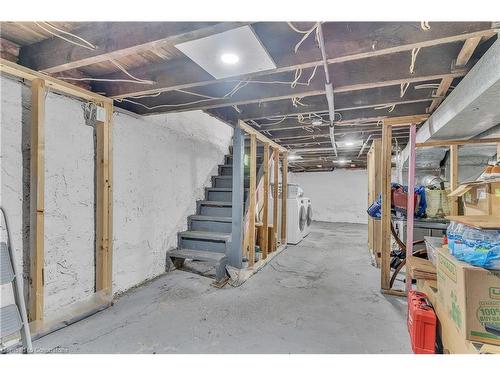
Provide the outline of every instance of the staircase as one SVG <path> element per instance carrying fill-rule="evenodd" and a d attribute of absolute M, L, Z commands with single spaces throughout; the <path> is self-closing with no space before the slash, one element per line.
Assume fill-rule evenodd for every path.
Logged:
<path fill-rule="evenodd" d="M 188 229 L 178 233 L 178 248 L 167 253 L 176 268 L 182 268 L 186 259 L 212 264 L 215 268 L 215 276 L 216 282 L 220 282 L 226 278 L 226 267 L 228 260 L 226 254 L 229 250 L 231 240 L 232 220 L 232 150 L 230 146 L 230 154 L 224 156 L 224 164 L 218 166 L 218 175 L 212 177 L 212 186 L 205 189 L 205 199 L 197 202 L 195 214 L 188 217 L 187 221 Z M 249 171 L 245 168 L 244 184 L 245 188 L 244 195 L 244 201 L 247 197 L 249 182 Z"/>

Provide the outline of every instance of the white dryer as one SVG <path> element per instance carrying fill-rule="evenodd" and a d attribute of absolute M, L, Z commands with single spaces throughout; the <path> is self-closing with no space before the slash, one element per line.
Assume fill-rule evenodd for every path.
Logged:
<path fill-rule="evenodd" d="M 306 214 L 306 218 L 305 225 L 303 232 L 303 238 L 304 238 L 310 233 L 311 229 L 313 214 L 312 209 L 311 202 L 310 198 L 302 198 L 303 200 Z"/>

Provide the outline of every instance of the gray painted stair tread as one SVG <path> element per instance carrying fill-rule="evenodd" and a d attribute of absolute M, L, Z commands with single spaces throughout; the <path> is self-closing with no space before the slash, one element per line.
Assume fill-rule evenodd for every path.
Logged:
<path fill-rule="evenodd" d="M 232 217 L 223 217 L 215 216 L 197 215 L 192 215 L 188 216 L 193 220 L 212 221 L 223 222 L 232 222 Z"/>
<path fill-rule="evenodd" d="M 232 202 L 226 201 L 211 201 L 204 200 L 200 201 L 200 204 L 206 206 L 217 206 L 230 207 L 232 206 Z"/>
<path fill-rule="evenodd" d="M 11 283 L 14 278 L 14 274 L 9 254 L 6 242 L 1 242 L 0 245 L 0 285 Z"/>
<path fill-rule="evenodd" d="M 209 240 L 226 241 L 230 239 L 231 235 L 232 234 L 215 232 L 201 231 L 185 231 L 180 233 L 181 237 L 185 238 L 204 239 Z"/>
<path fill-rule="evenodd" d="M 22 323 L 18 309 L 15 304 L 11 304 L 4 307 L 0 308 L 0 338 L 3 338 L 19 331 L 22 327 Z"/>
<path fill-rule="evenodd" d="M 172 250 L 168 252 L 168 257 L 172 257 L 197 260 L 208 262 L 217 263 L 221 261 L 221 260 L 227 256 L 223 253 L 221 253 L 206 251 L 186 249 L 178 249 L 176 250 Z"/>

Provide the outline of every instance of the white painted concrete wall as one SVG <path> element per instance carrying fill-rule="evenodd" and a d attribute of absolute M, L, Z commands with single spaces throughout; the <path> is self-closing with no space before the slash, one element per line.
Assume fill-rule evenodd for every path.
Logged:
<path fill-rule="evenodd" d="M 338 169 L 331 172 L 315 172 L 289 173 L 289 182 L 293 183 L 297 183 L 303 188 L 305 197 L 311 198 L 313 210 L 313 219 L 319 221 L 359 223 L 367 223 L 367 194 L 368 176 L 366 170 L 346 170 Z"/>
<path fill-rule="evenodd" d="M 198 111 L 167 115 L 161 115 L 139 118 L 123 113 L 115 113 L 113 129 L 114 147 L 114 226 L 113 283 L 115 292 L 122 292 L 165 271 L 166 251 L 177 246 L 177 231 L 186 229 L 186 216 L 195 213 L 195 201 L 204 197 L 204 187 L 210 185 L 210 176 L 217 173 L 217 165 L 221 164 L 231 142 L 232 128 L 202 112 Z M 45 256 L 45 311 L 48 316 L 93 293 L 95 280 L 94 215 L 94 136 L 92 127 L 85 125 L 81 101 L 50 93 L 46 97 L 46 125 Z M 0 204 L 7 209 L 17 263 L 21 267 L 28 262 L 29 158 L 31 89 L 18 81 L 0 76 L 0 167 Z M 2 289 L 1 306 L 12 302 L 11 290 Z"/>
<path fill-rule="evenodd" d="M 166 251 L 177 246 L 177 232 L 186 229 L 188 216 L 195 213 L 196 201 L 204 198 L 204 187 L 210 186 L 210 178 L 217 173 L 217 165 L 222 163 L 231 141 L 232 128 L 200 111 L 153 116 L 138 119 L 128 115 L 115 114 L 113 131 L 114 145 L 113 153 L 114 161 L 114 226 L 113 287 L 116 292 L 123 291 L 147 279 L 155 277 L 165 271 Z"/>

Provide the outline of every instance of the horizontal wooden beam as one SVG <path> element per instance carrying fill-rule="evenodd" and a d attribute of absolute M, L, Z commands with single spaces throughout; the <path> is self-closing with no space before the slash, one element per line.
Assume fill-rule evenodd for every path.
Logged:
<path fill-rule="evenodd" d="M 335 96 L 335 110 L 338 111 L 367 108 L 396 104 L 401 104 L 421 101 L 432 100 L 432 94 L 434 90 L 432 88 L 414 89 L 419 83 L 413 83 L 408 88 L 402 97 L 401 94 L 401 85 L 386 86 L 351 92 L 338 92 Z M 291 100 L 285 100 L 253 104 L 239 107 L 241 111 L 240 117 L 245 121 L 252 120 L 259 120 L 273 117 L 278 118 L 282 116 L 315 114 L 324 113 L 328 119 L 328 106 L 325 94 L 306 97 L 301 99 L 302 105 L 298 105 L 294 106 Z M 437 83 L 437 81 L 428 81 L 425 83 Z"/>
<path fill-rule="evenodd" d="M 239 127 L 245 132 L 250 135 L 255 135 L 257 140 L 258 140 L 264 143 L 268 143 L 271 147 L 277 149 L 281 152 L 285 152 L 288 150 L 287 149 L 283 147 L 253 128 L 249 126 L 242 121 L 239 122 Z"/>
<path fill-rule="evenodd" d="M 249 23 L 235 22 L 90 22 L 84 26 L 71 32 L 98 47 L 94 49 L 82 48 L 58 38 L 51 38 L 21 48 L 20 59 L 21 63 L 33 69 L 50 73 L 54 73 L 115 59 L 145 51 L 160 51 L 162 47 L 172 47 L 178 43 L 201 38 L 229 30 Z"/>
<path fill-rule="evenodd" d="M 113 103 L 112 99 L 81 88 L 71 84 L 39 72 L 37 72 L 25 67 L 3 59 L 0 59 L 0 72 L 31 81 L 35 79 L 40 79 L 44 80 L 46 86 L 63 93 L 98 103 Z"/>
<path fill-rule="evenodd" d="M 414 48 L 436 46 L 455 42 L 478 36 L 493 35 L 492 24 L 487 22 L 477 23 L 434 23 L 429 31 L 420 30 L 420 23 L 395 23 L 344 23 L 340 26 L 344 28 L 341 33 L 326 34 L 328 59 L 328 64 L 338 64 L 358 60 L 410 51 Z M 140 85 L 129 83 L 96 84 L 96 90 L 105 92 L 110 96 L 120 98 L 154 93 L 179 89 L 186 89 L 239 79 L 246 80 L 275 73 L 292 72 L 299 68 L 305 69 L 320 66 L 324 62 L 319 58 L 317 45 L 313 45 L 306 49 L 299 49 L 297 54 L 293 51 L 297 35 L 292 39 L 288 39 L 283 43 L 278 44 L 285 55 L 277 53 L 273 40 L 279 40 L 279 35 L 272 35 L 267 38 L 262 34 L 261 40 L 278 65 L 277 69 L 224 79 L 216 80 L 188 58 L 150 65 L 131 70 L 132 74 L 141 78 L 154 80 L 157 84 L 149 86 Z M 260 24 L 253 25 L 258 35 Z M 121 74 L 106 76 L 106 78 L 113 78 L 121 76 Z M 183 66 L 182 70 L 177 69 L 179 64 Z M 311 60 L 311 56 L 318 58 Z"/>
<path fill-rule="evenodd" d="M 393 117 L 387 118 L 383 120 L 383 121 L 385 125 L 394 126 L 401 126 L 414 124 L 418 124 L 426 120 L 429 116 L 429 115 L 425 114 L 427 115 L 412 115 Z"/>
<path fill-rule="evenodd" d="M 424 148 L 427 147 L 442 147 L 454 145 L 478 144 L 491 144 L 500 143 L 500 138 L 481 138 L 479 139 L 455 140 L 445 140 L 429 141 L 422 143 L 416 143 L 416 147 Z"/>
<path fill-rule="evenodd" d="M 212 85 L 189 91 L 201 95 L 208 96 L 215 99 L 199 100 L 200 96 L 186 96 L 185 92 L 171 92 L 148 98 L 132 99 L 137 105 L 127 101 L 125 108 L 141 114 L 148 114 L 197 110 L 204 110 L 222 107 L 228 107 L 231 111 L 233 106 L 261 105 L 279 100 L 290 100 L 294 98 L 304 98 L 312 96 L 324 95 L 325 79 L 323 70 L 318 69 L 315 75 L 308 85 L 298 85 L 293 87 L 289 84 L 283 84 L 294 80 L 294 72 L 274 74 L 267 76 L 265 80 L 252 81 L 232 95 L 227 95 L 239 81 Z M 332 69 L 332 77 L 335 94 L 364 90 L 394 86 L 399 86 L 403 83 L 427 82 L 441 79 L 446 76 L 461 77 L 467 74 L 469 67 L 452 70 L 451 65 L 458 52 L 456 44 L 443 46 L 430 47 L 421 51 L 413 74 L 409 71 L 408 52 L 403 52 L 392 55 L 386 55 L 336 64 Z M 312 69 L 310 68 L 302 74 L 309 78 L 312 74 Z M 179 66 L 179 74 L 184 74 Z M 132 85 L 136 88 L 142 85 Z"/>

